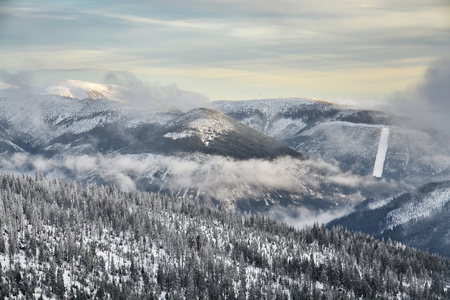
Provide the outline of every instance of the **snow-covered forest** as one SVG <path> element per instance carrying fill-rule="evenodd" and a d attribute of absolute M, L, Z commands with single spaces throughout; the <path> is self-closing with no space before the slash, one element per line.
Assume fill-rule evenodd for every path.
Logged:
<path fill-rule="evenodd" d="M 137 192 L 123 192 L 113 187 L 90 185 L 84 187 L 73 182 L 46 179 L 39 175 L 34 178 L 0 173 L 0 299 L 261 299 L 450 299 L 450 260 L 388 241 L 380 242 L 367 235 L 352 233 L 341 228 L 328 229 L 318 224 L 300 230 L 259 215 L 240 215 L 220 207 L 215 208 L 183 198 L 160 194 Z"/>

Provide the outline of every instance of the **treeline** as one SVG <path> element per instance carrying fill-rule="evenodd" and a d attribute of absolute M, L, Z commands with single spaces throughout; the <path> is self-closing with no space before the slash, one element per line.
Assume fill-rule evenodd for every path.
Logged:
<path fill-rule="evenodd" d="M 171 197 L 166 195 L 138 192 L 122 192 L 113 187 L 90 185 L 83 187 L 73 182 L 46 179 L 39 175 L 34 178 L 0 173 L 0 299 L 42 299 L 55 297 L 62 299 L 330 299 L 450 299 L 450 260 L 406 247 L 390 241 L 383 243 L 367 235 L 351 233 L 341 228 L 328 229 L 319 224 L 300 230 L 263 216 L 235 214 L 220 207 L 216 208 L 198 204 L 188 199 Z"/>

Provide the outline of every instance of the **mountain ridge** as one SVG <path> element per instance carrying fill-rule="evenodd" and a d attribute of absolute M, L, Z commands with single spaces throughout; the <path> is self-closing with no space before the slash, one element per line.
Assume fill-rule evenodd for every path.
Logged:
<path fill-rule="evenodd" d="M 298 151 L 312 157 L 319 157 L 328 162 L 337 162 L 342 169 L 363 175 L 372 175 L 380 137 L 384 127 L 389 130 L 389 141 L 387 146 L 382 176 L 387 179 L 401 180 L 414 184 L 422 184 L 450 173 L 450 149 L 431 133 L 403 126 L 403 119 L 382 111 L 349 109 L 349 107 L 299 98 L 290 99 L 239 101 L 221 101 L 213 102 L 214 108 L 253 128 L 270 136 Z"/>
<path fill-rule="evenodd" d="M 143 137 L 144 142 L 137 142 L 121 150 L 122 153 L 134 153 L 142 151 L 141 149 L 148 149 L 162 153 L 173 153 L 185 152 L 189 153 L 200 152 L 207 154 L 212 154 L 232 157 L 238 159 L 262 158 L 271 159 L 285 155 L 298 158 L 305 159 L 305 156 L 293 150 L 281 143 L 249 127 L 244 125 L 225 115 L 216 111 L 205 108 L 199 108 L 190 111 L 171 121 L 160 129 L 150 134 Z M 233 148 L 238 149 L 235 152 Z"/>

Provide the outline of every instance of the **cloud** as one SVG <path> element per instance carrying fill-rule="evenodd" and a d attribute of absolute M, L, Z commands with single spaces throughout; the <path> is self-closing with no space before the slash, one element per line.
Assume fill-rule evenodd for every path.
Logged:
<path fill-rule="evenodd" d="M 450 57 L 446 57 L 433 62 L 427 70 L 420 81 L 415 85 L 410 87 L 404 91 L 398 92 L 391 97 L 391 104 L 385 109 L 394 111 L 395 113 L 407 118 L 407 124 L 415 127 L 421 129 L 436 131 L 450 138 L 450 124 L 449 120 L 450 112 Z"/>
<path fill-rule="evenodd" d="M 0 71 L 0 82 L 24 89 L 27 89 L 31 87 L 33 83 L 33 77 L 30 71 L 20 71 L 16 73 L 12 73 L 6 70 L 2 69 Z"/>
<path fill-rule="evenodd" d="M 288 193 L 296 195 L 297 199 L 326 199 L 344 207 L 359 202 L 369 195 L 374 197 L 403 187 L 397 183 L 374 179 L 370 176 L 364 177 L 342 172 L 339 168 L 320 160 L 301 160 L 285 157 L 273 160 L 253 159 L 242 161 L 220 156 L 197 155 L 190 157 L 170 157 L 159 155 L 112 155 L 106 156 L 99 154 L 92 156 L 87 155 L 66 157 L 58 160 L 18 153 L 7 159 L 0 160 L 0 165 L 5 171 L 42 172 L 49 174 L 60 174 L 83 181 L 99 180 L 104 183 L 113 184 L 124 190 L 147 189 L 151 187 L 157 191 L 165 191 L 180 196 L 187 194 L 205 200 L 212 199 L 232 207 L 237 200 L 252 199 L 262 201 L 269 195 L 277 197 L 277 193 Z"/>
<path fill-rule="evenodd" d="M 179 89 L 175 84 L 168 86 L 162 86 L 145 82 L 139 79 L 134 75 L 128 72 L 107 72 L 104 77 L 104 81 L 109 84 L 113 84 L 125 88 L 121 90 L 121 97 L 130 104 L 139 108 L 153 108 L 157 110 L 164 110 L 171 109 L 180 110 L 184 112 L 199 107 L 209 107 L 210 103 L 208 99 L 200 94 Z"/>
<path fill-rule="evenodd" d="M 316 222 L 326 224 L 334 219 L 339 218 L 352 212 L 354 210 L 350 207 L 340 208 L 336 210 L 324 211 L 313 211 L 304 207 L 300 207 L 292 206 L 287 207 L 275 206 L 268 213 L 269 217 L 279 220 L 293 226 L 297 228 L 302 228 L 308 225 L 312 225 Z"/>
<path fill-rule="evenodd" d="M 122 14 L 112 13 L 107 13 L 101 12 L 100 15 L 107 17 L 113 18 L 133 23 L 152 25 L 158 25 L 162 26 L 182 29 L 207 30 L 219 30 L 225 28 L 222 26 L 218 23 L 214 22 L 204 22 L 196 20 L 167 20 L 145 17 L 141 17 L 133 15 Z"/>
<path fill-rule="evenodd" d="M 82 155 L 77 157 L 73 156 L 68 157 L 64 160 L 62 165 L 68 169 L 72 170 L 77 173 L 83 173 L 91 171 L 99 164 L 99 162 L 102 158 L 102 156 L 94 156 Z"/>
<path fill-rule="evenodd" d="M 44 8 L 31 1 L 9 1 L 0 8 L 0 39 L 4 42 L 0 50 L 0 57 L 9 57 L 3 63 L 4 68 L 16 70 L 30 65 L 30 61 L 40 62 L 47 69 L 80 69 L 127 70 L 149 78 L 157 76 L 166 83 L 177 82 L 185 88 L 197 91 L 215 99 L 238 99 L 268 97 L 310 96 L 332 100 L 341 98 L 378 100 L 378 95 L 397 90 L 411 80 L 430 57 L 448 52 L 448 5 L 440 1 L 368 1 L 356 4 L 350 1 L 340 2 L 328 0 L 315 2 L 307 1 L 210 1 L 196 0 L 192 2 L 180 1 L 132 1 L 132 4 L 116 1 L 106 4 L 97 1 L 85 6 L 73 1 L 47 1 Z M 92 73 L 87 72 L 77 79 L 93 78 Z M 207 70 L 215 70 L 213 77 Z"/>
<path fill-rule="evenodd" d="M 134 181 L 128 176 L 122 173 L 117 173 L 119 174 L 111 174 L 106 178 L 110 180 L 111 180 L 113 184 L 117 186 L 120 189 L 127 192 L 136 190 L 136 186 Z"/>

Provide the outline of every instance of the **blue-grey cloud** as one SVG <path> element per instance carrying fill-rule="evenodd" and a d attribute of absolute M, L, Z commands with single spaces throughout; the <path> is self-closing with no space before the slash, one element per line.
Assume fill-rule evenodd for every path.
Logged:
<path fill-rule="evenodd" d="M 33 78 L 32 74 L 28 71 L 20 71 L 16 73 L 13 73 L 3 69 L 0 69 L 0 82 L 3 83 L 16 87 L 23 88 L 27 89 L 33 85 Z"/>
<path fill-rule="evenodd" d="M 388 108 L 393 109 L 398 113 L 405 116 L 409 120 L 409 124 L 425 129 L 435 131 L 447 135 L 446 140 L 447 148 L 450 135 L 450 77 L 450 57 L 447 56 L 438 60 L 434 61 L 425 73 L 422 79 L 416 84 L 401 92 L 396 93 L 392 98 L 392 105 Z"/>
<path fill-rule="evenodd" d="M 126 102 L 134 106 L 144 108 L 174 109 L 182 111 L 186 111 L 200 107 L 209 107 L 210 103 L 208 99 L 200 94 L 179 89 L 176 85 L 163 86 L 142 81 L 132 74 L 125 72 L 109 72 L 104 75 L 104 80 L 106 83 L 116 85 L 124 88 L 121 93 L 121 98 L 125 99 Z"/>

